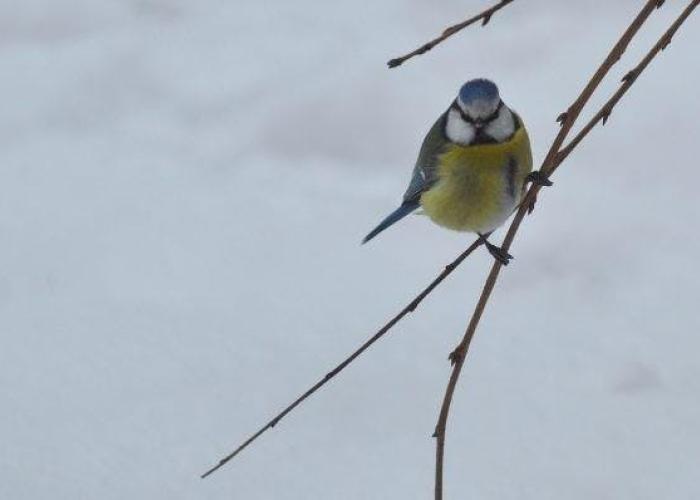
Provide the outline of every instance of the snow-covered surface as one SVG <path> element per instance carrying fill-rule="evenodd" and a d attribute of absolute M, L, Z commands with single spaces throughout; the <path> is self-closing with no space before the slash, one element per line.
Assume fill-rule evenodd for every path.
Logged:
<path fill-rule="evenodd" d="M 0 4 L 0 498 L 10 500 L 417 499 L 431 496 L 434 453 L 431 435 L 449 371 L 446 356 L 461 336 L 491 260 L 481 250 L 388 337 L 226 468 L 204 482 L 197 476 L 356 346 L 419 290 L 472 239 L 434 227 L 421 217 L 412 217 L 362 248 L 359 239 L 400 200 L 422 136 L 465 79 L 487 75 L 499 82 L 503 97 L 526 118 L 538 160 L 558 129 L 553 120 L 573 98 L 642 2 L 555 2 L 540 0 L 513 3 L 485 29 L 472 29 L 399 69 L 388 71 L 383 64 L 484 5 L 482 1 L 411 1 L 27 0 Z M 698 314 L 698 151 L 700 13 L 694 15 L 616 110 L 605 129 L 597 129 L 559 172 L 524 225 L 476 337 L 456 395 L 448 433 L 446 483 L 448 498 L 683 500 L 697 498 L 700 439 L 700 320 Z M 599 104 L 685 2 L 666 2 L 603 88 Z"/>

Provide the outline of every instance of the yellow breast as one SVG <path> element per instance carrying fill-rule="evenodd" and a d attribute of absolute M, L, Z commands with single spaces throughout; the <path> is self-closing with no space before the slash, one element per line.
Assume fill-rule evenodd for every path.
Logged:
<path fill-rule="evenodd" d="M 452 145 L 440 156 L 438 164 L 438 182 L 421 196 L 420 202 L 425 212 L 435 223 L 453 230 L 486 233 L 490 232 L 504 223 L 517 206 L 522 196 L 526 176 L 531 171 L 532 161 L 529 140 L 525 127 L 521 127 L 509 141 L 503 143 L 468 146 Z"/>

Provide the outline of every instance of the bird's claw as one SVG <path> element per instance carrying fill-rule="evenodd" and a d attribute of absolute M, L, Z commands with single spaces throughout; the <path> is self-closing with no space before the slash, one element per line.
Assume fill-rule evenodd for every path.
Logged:
<path fill-rule="evenodd" d="M 503 265 L 506 266 L 512 258 L 514 257 L 502 248 L 495 245 L 485 240 L 485 244 L 490 254 L 498 261 Z"/>
<path fill-rule="evenodd" d="M 529 173 L 526 178 L 526 181 L 532 183 L 541 187 L 548 187 L 553 185 L 553 182 L 539 170 L 536 170 Z"/>

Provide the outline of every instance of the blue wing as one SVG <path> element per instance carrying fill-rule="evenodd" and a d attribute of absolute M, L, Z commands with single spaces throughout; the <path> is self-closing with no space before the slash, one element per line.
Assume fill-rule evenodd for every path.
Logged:
<path fill-rule="evenodd" d="M 444 131 L 447 113 L 446 111 L 438 119 L 431 128 L 424 140 L 415 165 L 409 185 L 404 195 L 402 204 L 390 214 L 374 229 L 363 239 L 362 244 L 366 243 L 387 228 L 400 220 L 420 206 L 420 198 L 422 193 L 430 189 L 437 180 L 437 165 L 439 156 L 447 142 Z"/>
<path fill-rule="evenodd" d="M 412 175 L 409 185 L 404 195 L 404 201 L 419 200 L 421 195 L 426 191 L 432 187 L 437 180 L 437 168 L 440 155 L 444 150 L 445 146 L 449 143 L 445 135 L 445 129 L 447 117 L 447 111 L 437 119 L 423 141 Z"/>

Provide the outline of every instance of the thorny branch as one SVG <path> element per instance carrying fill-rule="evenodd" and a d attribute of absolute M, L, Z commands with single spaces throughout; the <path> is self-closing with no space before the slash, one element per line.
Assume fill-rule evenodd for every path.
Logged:
<path fill-rule="evenodd" d="M 446 28 L 440 36 L 426 43 L 412 52 L 400 57 L 392 59 L 386 63 L 389 68 L 398 67 L 407 60 L 417 55 L 424 54 L 451 36 L 465 28 L 481 20 L 482 27 L 487 25 L 495 13 L 515 0 L 501 0 L 499 3 L 464 21 Z"/>
<path fill-rule="evenodd" d="M 561 146 L 583 108 L 602 79 L 619 59 L 630 41 L 655 8 L 661 7 L 663 0 L 649 0 L 615 46 L 578 98 L 559 118 L 562 128 L 553 143 L 540 169 L 545 176 L 551 175 L 571 152 L 600 120 L 604 123 L 618 102 L 652 60 L 670 43 L 674 34 L 696 7 L 700 4 L 700 0 L 693 0 L 636 67 L 626 74 L 619 89 L 612 97 L 566 147 L 560 150 Z M 443 469 L 446 425 L 455 388 L 465 361 L 469 346 L 494 287 L 500 272 L 501 262 L 495 261 L 487 278 L 480 297 L 461 342 L 449 356 L 454 366 L 450 377 L 434 434 L 436 439 L 435 500 L 443 499 Z M 540 186 L 532 185 L 508 230 L 502 245 L 503 249 L 508 251 L 523 220 L 536 198 Z"/>
<path fill-rule="evenodd" d="M 700 2 L 692 1 L 646 55 L 644 57 L 637 66 L 628 72 L 622 79 L 622 84 L 612 96 L 570 142 L 563 148 L 559 152 L 552 168 L 552 173 L 566 159 L 573 150 L 590 131 L 593 128 L 600 122 L 605 125 L 611 114 L 613 109 L 628 90 L 653 59 L 670 44 L 675 33 L 690 15 Z"/>
<path fill-rule="evenodd" d="M 328 382 L 378 340 L 383 336 L 408 313 L 413 312 L 422 301 L 474 251 L 483 244 L 483 240 L 478 239 L 448 265 L 444 269 L 438 276 L 405 307 L 370 338 L 349 356 L 329 372 L 320 380 L 290 404 L 234 450 L 201 476 L 201 478 L 205 478 L 220 468 L 246 448 L 262 434 L 269 429 L 273 428 L 276 424 L 297 406 Z"/>
<path fill-rule="evenodd" d="M 559 150 L 580 112 L 602 79 L 623 53 L 633 36 L 655 7 L 660 7 L 665 0 L 652 0 L 647 3 L 578 98 L 558 119 L 562 127 L 540 169 L 546 175 L 550 175 L 565 159 L 599 121 L 605 122 L 616 104 L 654 57 L 670 43 L 671 37 L 700 1 L 694 0 L 641 63 L 626 75 L 621 86 L 613 96 L 567 146 Z M 442 272 L 403 309 L 355 351 L 234 450 L 201 476 L 205 478 L 223 466 L 275 425 L 295 408 L 338 374 L 385 334 L 409 313 L 414 311 L 421 302 L 474 251 L 482 244 L 483 240 L 477 239 L 461 254 L 444 268 Z M 435 433 L 438 445 L 436 472 L 436 496 L 439 476 L 440 491 L 442 491 L 442 460 L 444 449 L 445 428 L 450 404 L 456 383 L 462 368 L 470 342 L 498 276 L 501 266 L 497 261 L 492 268 L 486 282 L 481 296 L 463 339 L 450 356 L 454 366 Z M 480 14 L 448 28 L 437 38 L 405 56 L 389 61 L 389 67 L 395 67 L 416 55 L 423 54 L 455 33 L 480 20 L 486 25 L 494 13 L 514 0 L 503 0 Z M 508 231 L 503 244 L 504 250 L 509 248 L 529 206 L 535 201 L 539 186 L 532 186 L 528 192 Z"/>

